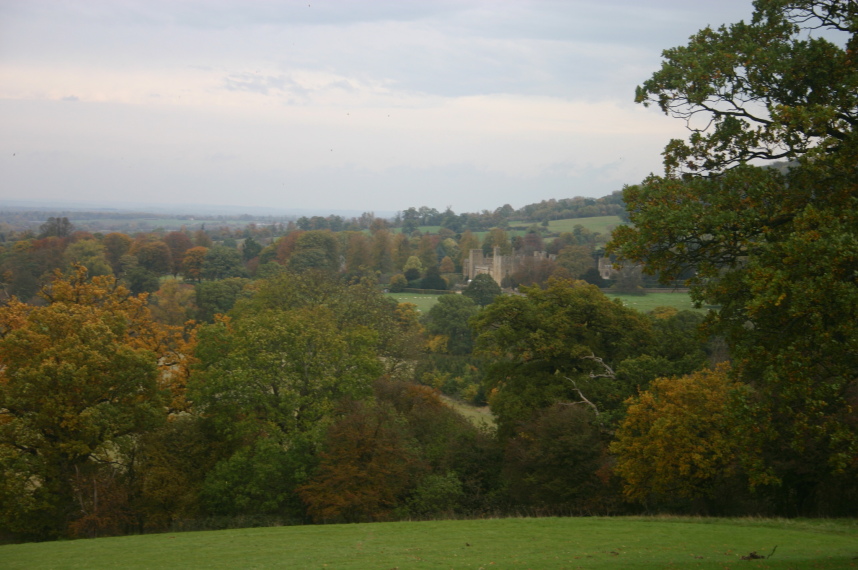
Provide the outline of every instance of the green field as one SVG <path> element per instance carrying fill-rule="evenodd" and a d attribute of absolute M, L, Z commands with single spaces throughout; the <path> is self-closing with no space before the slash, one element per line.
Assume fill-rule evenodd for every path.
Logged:
<path fill-rule="evenodd" d="M 506 234 L 507 238 L 512 239 L 513 237 L 522 236 L 526 235 L 526 230 L 506 230 Z M 482 243 L 490 232 L 488 231 L 482 231 L 478 232 L 472 232 L 475 237 Z"/>
<path fill-rule="evenodd" d="M 678 310 L 691 310 L 701 312 L 708 312 L 707 308 L 695 309 L 688 293 L 680 292 L 652 292 L 642 296 L 630 295 L 622 295 L 611 292 L 607 290 L 602 290 L 606 295 L 612 298 L 619 298 L 626 306 L 634 308 L 642 312 L 648 312 L 660 306 L 672 307 Z"/>
<path fill-rule="evenodd" d="M 558 220 L 550 221 L 548 228 L 552 233 L 572 232 L 576 225 L 580 225 L 593 232 L 598 232 L 607 236 L 617 226 L 623 223 L 621 219 L 617 216 L 600 216 L 596 217 L 580 218 Z"/>
<path fill-rule="evenodd" d="M 5 569 L 193 568 L 386 569 L 436 568 L 633 569 L 806 569 L 841 569 L 858 567 L 858 527 L 854 520 L 840 521 L 644 518 L 531 518 L 276 527 L 220 531 L 178 533 L 0 546 L 0 564 Z M 740 558 L 754 552 L 766 556 L 778 547 L 770 559 L 744 561 Z"/>
<path fill-rule="evenodd" d="M 422 313 L 428 312 L 437 302 L 439 295 L 429 294 L 403 293 L 388 293 L 389 296 L 395 299 L 399 303 L 411 303 L 417 305 L 418 310 Z"/>

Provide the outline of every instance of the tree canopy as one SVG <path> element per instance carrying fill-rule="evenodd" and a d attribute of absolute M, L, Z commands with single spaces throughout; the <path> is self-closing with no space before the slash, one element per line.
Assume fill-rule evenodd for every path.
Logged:
<path fill-rule="evenodd" d="M 551 280 L 546 288 L 533 287 L 523 288 L 524 296 L 502 296 L 478 313 L 471 321 L 477 336 L 476 341 L 477 353 L 489 358 L 491 362 L 486 377 L 491 394 L 490 401 L 502 434 L 511 435 L 517 423 L 529 418 L 532 412 L 559 402 L 581 401 L 581 389 L 587 399 L 606 410 L 617 408 L 631 393 L 612 376 L 604 376 L 606 368 L 613 369 L 623 360 L 640 355 L 651 343 L 651 325 L 644 315 L 609 299 L 594 286 L 578 281 Z"/>
<path fill-rule="evenodd" d="M 487 274 L 480 274 L 475 276 L 471 282 L 462 293 L 464 295 L 470 298 L 477 304 L 481 306 L 485 306 L 493 302 L 493 300 L 502 294 L 501 288 L 493 278 Z"/>
<path fill-rule="evenodd" d="M 145 305 L 145 297 L 133 297 L 109 275 L 86 280 L 86 270 L 80 265 L 70 276 L 56 275 L 53 283 L 42 291 L 43 306 L 29 306 L 14 300 L 0 309 L 0 481 L 0 526 L 30 537 L 46 537 L 64 534 L 68 522 L 79 516 L 95 483 L 85 489 L 75 488 L 101 463 L 118 460 L 113 451 L 123 441 L 164 421 L 167 409 L 181 401 L 182 361 L 192 351 L 175 333 L 179 330 L 154 324 Z"/>
<path fill-rule="evenodd" d="M 695 300 L 721 307 L 710 319 L 710 329 L 727 337 L 736 375 L 753 389 L 746 395 L 744 418 L 760 461 L 751 466 L 753 483 L 769 483 L 793 489 L 800 507 L 831 477 L 855 472 L 858 443 L 855 399 L 858 364 L 858 235 L 858 137 L 854 129 L 858 115 L 858 4 L 833 0 L 757 0 L 752 22 L 701 30 L 686 46 L 665 50 L 663 67 L 637 90 L 638 102 L 656 102 L 665 113 L 687 121 L 692 132 L 686 141 L 672 140 L 665 149 L 665 176 L 653 176 L 623 192 L 633 225 L 618 228 L 609 249 L 623 258 L 646 263 L 646 270 L 668 280 L 687 273 Z M 792 160 L 785 170 L 750 164 L 749 160 Z"/>

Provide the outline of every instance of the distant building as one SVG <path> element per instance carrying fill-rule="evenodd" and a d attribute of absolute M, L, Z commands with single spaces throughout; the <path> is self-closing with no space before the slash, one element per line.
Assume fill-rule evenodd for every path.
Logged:
<path fill-rule="evenodd" d="M 619 271 L 614 268 L 613 263 L 610 258 L 604 257 L 600 257 L 598 260 L 598 271 L 601 278 L 605 280 L 609 280 L 614 279 L 618 275 Z"/>
<path fill-rule="evenodd" d="M 482 249 L 470 249 L 468 258 L 463 262 L 463 277 L 469 281 L 480 274 L 489 274 L 500 286 L 504 279 L 515 272 L 527 257 L 555 260 L 556 256 L 542 251 L 534 252 L 529 256 L 523 254 L 508 256 L 500 254 L 500 247 L 494 246 L 492 256 L 488 257 L 484 256 Z"/>

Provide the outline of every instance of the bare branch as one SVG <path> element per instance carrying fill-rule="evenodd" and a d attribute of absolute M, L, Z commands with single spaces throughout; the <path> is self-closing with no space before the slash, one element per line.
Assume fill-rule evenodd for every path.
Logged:
<path fill-rule="evenodd" d="M 608 378 L 615 379 L 616 375 L 612 368 L 604 362 L 602 358 L 598 357 L 591 353 L 591 355 L 582 357 L 582 358 L 595 361 L 606 369 L 604 374 L 595 374 L 591 372 L 588 376 L 592 379 L 599 378 Z M 570 380 L 574 385 L 574 381 Z M 576 388 L 577 391 L 577 385 Z"/>
<path fill-rule="evenodd" d="M 590 406 L 593 410 L 596 416 L 598 417 L 600 413 L 597 406 L 584 396 L 583 392 L 579 388 L 574 380 L 568 377 L 564 377 L 573 385 L 573 387 L 578 394 L 582 401 L 576 402 L 566 403 L 562 405 L 575 405 L 584 403 Z"/>

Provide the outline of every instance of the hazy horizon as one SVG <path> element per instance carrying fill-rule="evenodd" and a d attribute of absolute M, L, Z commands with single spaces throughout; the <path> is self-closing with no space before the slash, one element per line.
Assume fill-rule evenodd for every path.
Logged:
<path fill-rule="evenodd" d="M 660 66 L 660 50 L 682 44 L 699 29 L 750 17 L 751 1 L 704 2 L 607 0 L 599 2 L 537 0 L 528 2 L 460 0 L 394 2 L 389 0 L 353 1 L 122 0 L 10 0 L 0 6 L 0 198 L 107 203 L 121 201 L 322 211 L 397 211 L 421 205 L 460 212 L 576 196 L 602 197 L 661 169 L 661 151 L 670 138 L 685 136 L 685 124 L 633 103 L 634 88 Z"/>

